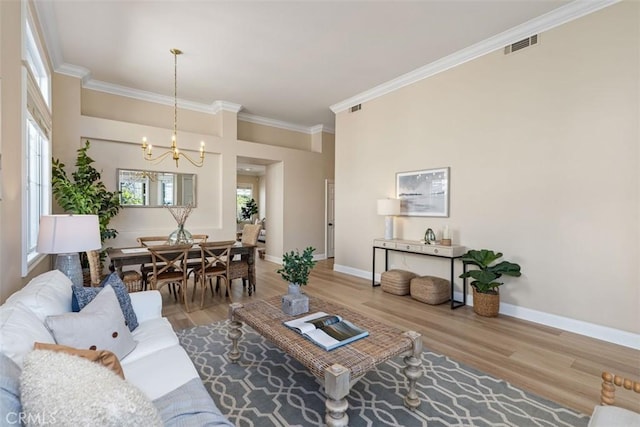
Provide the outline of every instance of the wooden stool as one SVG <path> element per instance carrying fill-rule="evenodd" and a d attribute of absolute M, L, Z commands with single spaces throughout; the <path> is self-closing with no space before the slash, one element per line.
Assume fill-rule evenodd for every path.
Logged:
<path fill-rule="evenodd" d="M 385 292 L 397 295 L 406 295 L 410 293 L 410 281 L 417 276 L 416 274 L 405 270 L 393 269 L 382 273 L 381 278 L 381 289 Z"/>
<path fill-rule="evenodd" d="M 412 298 L 425 303 L 435 305 L 443 303 L 450 299 L 450 282 L 447 280 L 442 278 L 431 276 L 423 276 L 413 278 L 410 283 L 410 293 Z"/>

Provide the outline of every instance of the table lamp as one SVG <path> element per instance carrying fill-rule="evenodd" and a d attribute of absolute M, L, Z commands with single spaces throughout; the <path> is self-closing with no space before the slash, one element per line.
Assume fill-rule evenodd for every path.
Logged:
<path fill-rule="evenodd" d="M 57 255 L 56 259 L 55 268 L 69 277 L 75 286 L 83 286 L 83 278 L 79 255 L 78 253 L 91 250 L 97 250 L 101 248 L 100 230 L 97 215 L 55 215 L 41 216 L 39 226 L 38 238 L 36 251 L 40 253 Z"/>
<path fill-rule="evenodd" d="M 400 199 L 381 199 L 377 201 L 377 213 L 380 215 L 385 215 L 385 236 L 384 238 L 388 240 L 393 239 L 393 216 L 396 216 L 400 214 L 401 203 Z"/>

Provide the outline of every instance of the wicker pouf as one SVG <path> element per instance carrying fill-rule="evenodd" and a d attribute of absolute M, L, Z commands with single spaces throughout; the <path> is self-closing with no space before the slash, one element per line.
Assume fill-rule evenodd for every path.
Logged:
<path fill-rule="evenodd" d="M 141 274 L 135 271 L 124 271 L 122 280 L 126 287 L 129 293 L 141 291 L 143 290 L 142 282 L 142 278 Z"/>
<path fill-rule="evenodd" d="M 443 303 L 450 299 L 450 284 L 449 280 L 432 276 L 422 276 L 413 278 L 410 283 L 410 293 L 412 298 L 425 303 L 435 305 Z"/>
<path fill-rule="evenodd" d="M 407 295 L 410 291 L 409 289 L 411 280 L 417 276 L 416 274 L 405 270 L 393 269 L 382 273 L 381 278 L 381 287 L 384 292 L 386 292 L 397 295 Z"/>

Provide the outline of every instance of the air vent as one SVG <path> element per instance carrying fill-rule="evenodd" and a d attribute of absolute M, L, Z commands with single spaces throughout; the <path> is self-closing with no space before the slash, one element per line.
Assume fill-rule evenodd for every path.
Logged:
<path fill-rule="evenodd" d="M 505 47 L 504 50 L 505 55 L 512 53 L 530 46 L 534 45 L 538 43 L 538 35 L 534 35 L 527 38 L 516 42 L 512 44 Z"/>
<path fill-rule="evenodd" d="M 357 104 L 357 105 L 352 106 L 350 109 L 351 112 L 356 112 L 362 109 L 361 104 Z"/>

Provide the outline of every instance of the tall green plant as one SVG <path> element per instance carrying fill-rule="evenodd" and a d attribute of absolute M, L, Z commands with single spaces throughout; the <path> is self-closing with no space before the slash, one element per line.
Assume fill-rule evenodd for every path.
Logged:
<path fill-rule="evenodd" d="M 506 261 L 502 261 L 496 264 L 493 264 L 504 255 L 500 252 L 496 253 L 491 250 L 484 249 L 480 250 L 470 250 L 462 256 L 461 260 L 466 263 L 474 265 L 479 268 L 465 272 L 458 277 L 463 278 L 473 278 L 471 284 L 479 293 L 495 293 L 496 289 L 504 283 L 496 281 L 503 275 L 517 277 L 521 276 L 521 267 L 517 264 Z"/>
<path fill-rule="evenodd" d="M 119 192 L 108 192 L 101 180 L 101 174 L 92 165 L 95 161 L 86 154 L 90 147 L 90 143 L 87 139 L 84 146 L 77 150 L 76 171 L 72 173 L 70 180 L 65 169 L 65 165 L 57 159 L 52 159 L 52 191 L 58 205 L 68 213 L 97 215 L 99 219 L 101 242 L 117 236 L 117 230 L 108 227 L 109 222 L 117 215 L 120 209 Z"/>
<path fill-rule="evenodd" d="M 245 205 L 241 208 L 241 217 L 244 221 L 245 220 L 251 219 L 254 215 L 258 213 L 258 207 L 256 202 L 253 198 L 249 200 L 248 200 Z"/>

